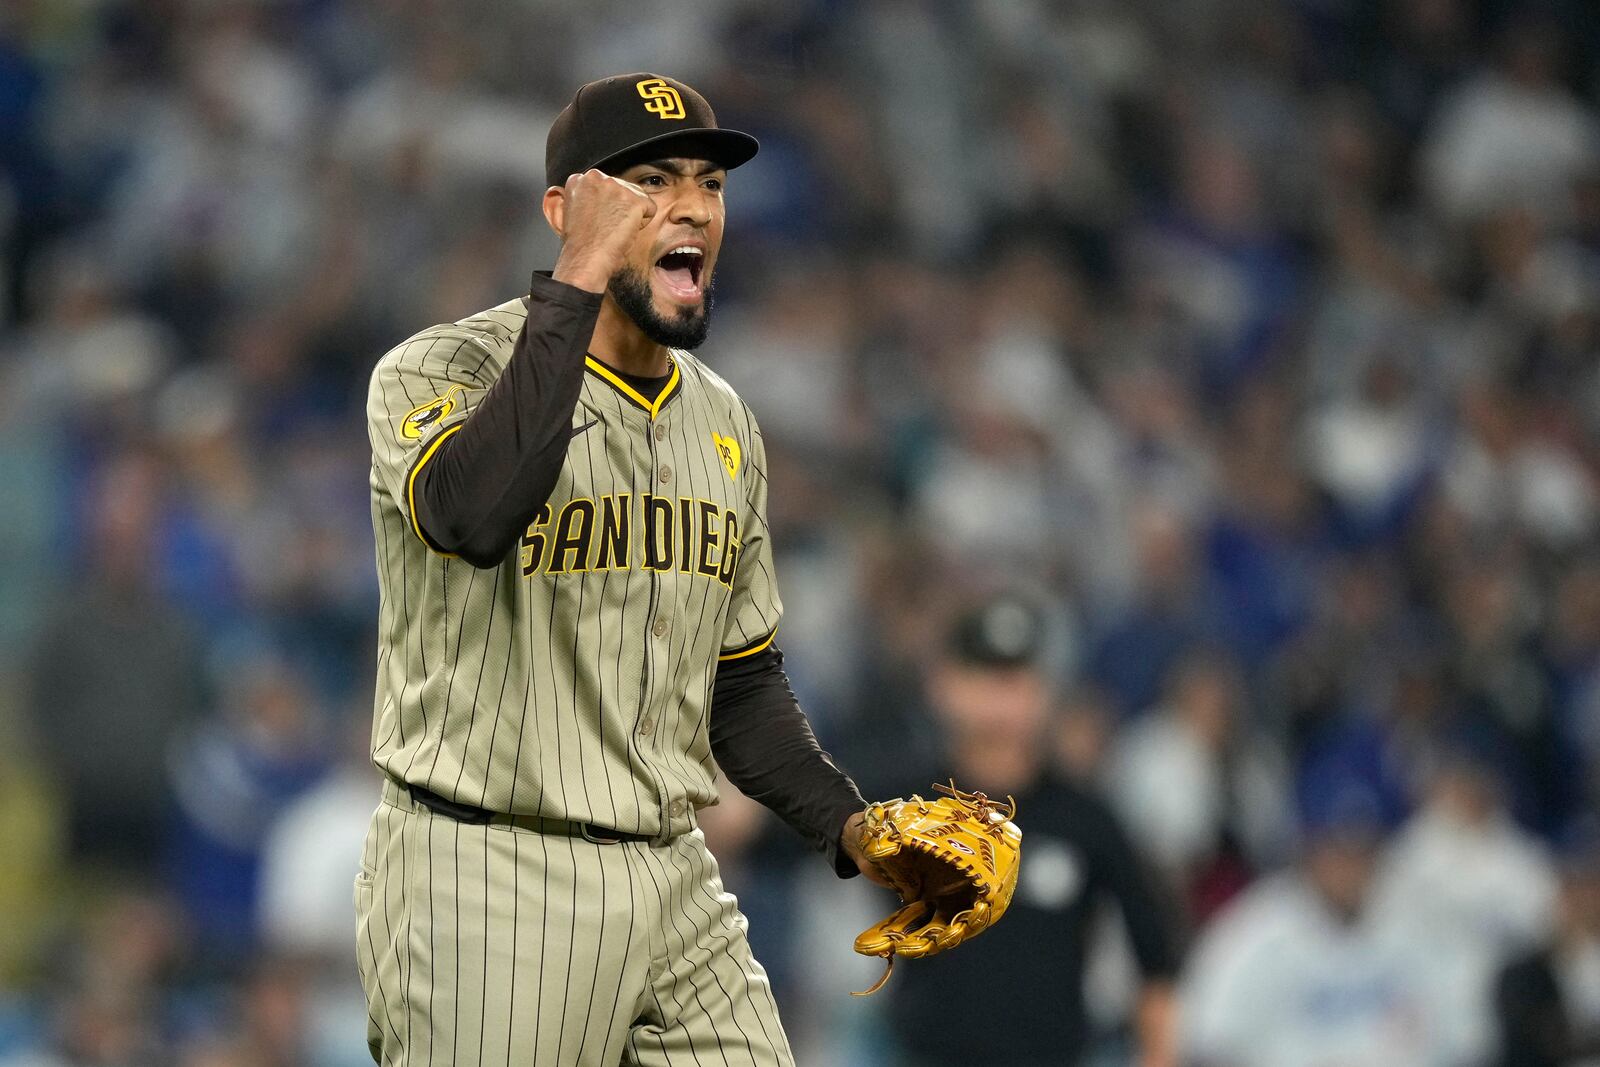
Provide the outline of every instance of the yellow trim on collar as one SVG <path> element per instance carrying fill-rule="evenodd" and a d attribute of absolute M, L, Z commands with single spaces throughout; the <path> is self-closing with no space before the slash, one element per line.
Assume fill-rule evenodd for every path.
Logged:
<path fill-rule="evenodd" d="M 631 386 L 614 371 L 593 357 L 586 355 L 586 365 L 589 370 L 599 376 L 623 395 L 649 414 L 652 421 L 656 418 L 664 404 L 676 391 L 680 383 L 680 371 L 676 360 L 671 360 L 672 368 L 669 378 L 653 402 L 646 400 L 644 396 Z"/>
<path fill-rule="evenodd" d="M 768 648 L 775 641 L 776 629 L 756 646 L 729 653 L 719 655 L 718 660 L 722 662 L 744 658 L 758 653 Z"/>
<path fill-rule="evenodd" d="M 455 554 L 442 552 L 424 535 L 416 516 L 414 488 L 416 478 L 422 467 L 428 463 L 445 439 L 461 429 L 466 423 L 462 422 L 448 428 L 441 432 L 430 444 L 411 470 L 407 480 L 407 501 L 411 525 L 418 538 L 433 552 L 447 558 L 458 558 Z"/>

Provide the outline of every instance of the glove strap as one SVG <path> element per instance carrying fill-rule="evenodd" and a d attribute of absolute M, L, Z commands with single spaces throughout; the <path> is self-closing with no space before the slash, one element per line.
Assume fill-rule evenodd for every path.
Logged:
<path fill-rule="evenodd" d="M 1014 819 L 1016 814 L 1016 804 L 1014 796 L 1008 796 L 1005 805 L 991 799 L 981 792 L 968 793 L 956 787 L 953 778 L 946 784 L 934 783 L 933 788 L 936 792 L 941 793 L 975 809 L 979 819 L 986 819 L 990 812 L 1000 812 L 1006 820 Z"/>
<path fill-rule="evenodd" d="M 886 962 L 886 969 L 878 981 L 868 989 L 863 991 L 852 991 L 850 995 L 859 997 L 870 996 L 884 987 L 891 975 L 896 957 L 892 952 L 885 956 Z"/>

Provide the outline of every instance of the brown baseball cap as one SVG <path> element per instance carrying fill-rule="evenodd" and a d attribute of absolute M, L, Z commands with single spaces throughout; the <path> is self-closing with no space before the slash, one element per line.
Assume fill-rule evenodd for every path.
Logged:
<path fill-rule="evenodd" d="M 760 145 L 750 134 L 719 128 L 710 105 L 700 93 L 680 81 L 652 73 L 642 72 L 605 78 L 582 85 L 551 126 L 547 139 L 546 174 L 548 185 L 563 186 L 569 176 L 594 167 L 611 174 L 652 159 L 675 157 L 708 159 L 730 170 L 752 159 Z"/>

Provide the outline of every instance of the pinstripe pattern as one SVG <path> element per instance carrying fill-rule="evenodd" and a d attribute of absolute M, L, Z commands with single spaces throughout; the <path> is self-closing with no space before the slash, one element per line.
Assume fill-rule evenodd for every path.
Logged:
<path fill-rule="evenodd" d="M 697 830 L 661 844 L 596 845 L 578 838 L 550 837 L 515 828 L 463 824 L 421 809 L 402 798 L 386 798 L 373 818 L 355 891 L 358 926 L 358 969 L 369 1002 L 368 1043 L 376 1062 L 384 1065 L 557 1064 L 563 1067 L 712 1067 L 789 1067 L 793 1062 L 764 971 L 750 954 L 744 922 Z"/>
<path fill-rule="evenodd" d="M 409 512 L 413 479 L 445 435 L 457 431 L 505 366 L 528 311 L 518 300 L 460 322 L 422 332 L 379 360 L 368 394 L 372 508 L 380 592 L 378 671 L 372 739 L 374 760 L 390 777 L 479 808 L 588 823 L 652 837 L 654 843 L 613 845 L 460 822 L 431 813 L 391 786 L 373 818 L 355 887 L 359 969 L 369 1003 L 368 1044 L 380 1064 L 507 1064 L 779 1067 L 792 1063 L 765 974 L 749 953 L 743 920 L 694 824 L 694 812 L 717 797 L 706 719 L 717 662 L 766 647 L 781 617 L 767 532 L 765 453 L 754 418 L 729 387 L 686 352 L 673 353 L 677 379 L 653 406 L 591 363 L 574 416 L 575 437 L 546 508 L 500 567 L 482 571 L 430 548 Z M 736 443 L 735 469 L 717 439 Z"/>
<path fill-rule="evenodd" d="M 692 811 L 716 798 L 705 715 L 718 656 L 744 653 L 771 639 L 781 614 L 767 536 L 765 450 L 750 411 L 724 382 L 687 353 L 673 353 L 680 379 L 655 418 L 597 372 L 586 375 L 573 426 L 595 423 L 575 437 L 541 524 L 531 526 L 522 551 L 488 572 L 430 550 L 413 529 L 407 507 L 410 476 L 435 442 L 458 427 L 504 368 L 527 309 L 517 300 L 459 323 L 425 331 L 385 355 L 372 376 L 367 417 L 374 456 L 370 487 L 380 583 L 380 665 L 375 700 L 373 758 L 389 775 L 462 802 L 495 810 L 590 822 L 645 835 L 680 834 L 693 827 Z M 630 559 L 599 569 L 605 501 L 628 509 Z M 673 518 L 658 540 L 672 566 L 646 569 L 646 497 L 662 498 Z M 559 519 L 573 500 L 593 502 L 590 535 L 582 546 L 559 552 Z M 712 565 L 726 560 L 727 519 L 738 531 L 737 566 L 726 583 L 697 570 L 706 529 L 716 541 L 704 556 Z M 455 401 L 448 415 L 413 440 L 402 432 L 408 414 L 448 393 Z M 743 459 L 735 477 L 728 474 L 713 445 L 715 433 L 738 441 Z M 546 569 L 524 576 L 535 540 Z"/>

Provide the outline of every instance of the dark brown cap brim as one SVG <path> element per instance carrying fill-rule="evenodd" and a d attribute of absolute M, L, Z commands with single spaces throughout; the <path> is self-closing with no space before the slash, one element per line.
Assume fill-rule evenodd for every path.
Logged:
<path fill-rule="evenodd" d="M 675 158 L 705 159 L 727 169 L 733 169 L 747 162 L 757 154 L 759 143 L 755 137 L 739 131 L 717 128 L 678 129 L 638 142 L 593 164 L 594 168 L 613 174 L 638 164 L 660 159 Z"/>

